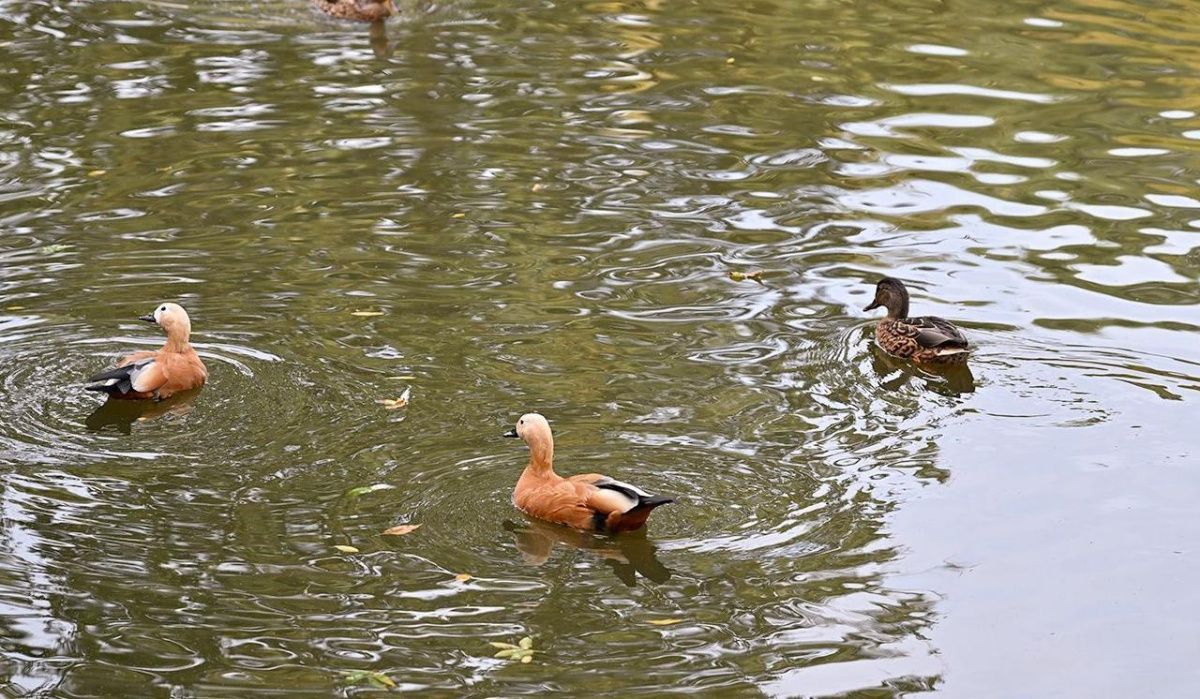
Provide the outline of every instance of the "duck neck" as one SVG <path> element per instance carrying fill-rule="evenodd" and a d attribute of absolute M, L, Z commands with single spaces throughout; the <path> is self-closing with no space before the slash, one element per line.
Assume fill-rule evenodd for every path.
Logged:
<path fill-rule="evenodd" d="M 552 439 L 531 439 L 528 443 L 530 450 L 530 460 L 527 466 L 527 471 L 539 474 L 546 474 L 553 473 L 553 454 L 554 448 Z"/>
<path fill-rule="evenodd" d="M 889 318 L 904 319 L 908 317 L 909 311 L 909 298 L 906 294 L 892 296 L 886 306 L 888 311 L 887 315 Z"/>
<path fill-rule="evenodd" d="M 166 343 L 164 345 L 163 350 L 169 352 L 183 353 L 191 350 L 189 342 L 189 333 L 186 331 L 179 331 L 168 332 Z"/>

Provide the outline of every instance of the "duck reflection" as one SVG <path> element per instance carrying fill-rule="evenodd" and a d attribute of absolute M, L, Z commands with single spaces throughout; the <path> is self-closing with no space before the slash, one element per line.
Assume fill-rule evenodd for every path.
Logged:
<path fill-rule="evenodd" d="M 532 519 L 526 519 L 518 523 L 505 520 L 503 527 L 513 533 L 516 545 L 525 561 L 532 565 L 539 566 L 548 560 L 556 544 L 560 543 L 573 548 L 587 551 L 600 557 L 626 586 L 635 586 L 638 574 L 655 583 L 665 583 L 671 576 L 670 570 L 657 559 L 655 546 L 645 535 L 644 531 L 609 537 L 598 535 Z"/>
<path fill-rule="evenodd" d="M 168 414 L 177 415 L 185 415 L 191 411 L 194 399 L 203 389 L 202 387 L 176 394 L 167 400 L 157 401 L 123 400 L 111 398 L 101 405 L 86 418 L 85 425 L 90 431 L 100 431 L 113 426 L 123 434 L 130 435 L 133 422 L 154 419 Z"/>
<path fill-rule="evenodd" d="M 975 392 L 975 381 L 969 365 L 965 363 L 952 365 L 920 365 L 891 355 L 871 341 L 872 368 L 880 378 L 880 385 L 887 390 L 896 391 L 915 381 L 923 381 L 926 389 L 945 395 L 960 395 Z"/>

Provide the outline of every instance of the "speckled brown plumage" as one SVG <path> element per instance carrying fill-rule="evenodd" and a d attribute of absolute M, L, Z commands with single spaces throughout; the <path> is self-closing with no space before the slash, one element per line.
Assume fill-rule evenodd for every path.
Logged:
<path fill-rule="evenodd" d="M 313 6 L 320 11 L 335 18 L 371 22 L 381 21 L 396 13 L 396 8 L 392 0 L 312 0 Z"/>
<path fill-rule="evenodd" d="M 969 343 L 958 328 L 948 321 L 933 316 L 912 318 L 908 317 L 909 297 L 904 284 L 895 278 L 884 278 L 877 283 L 875 299 L 863 310 L 871 310 L 880 306 L 886 307 L 889 313 L 876 327 L 876 341 L 885 351 L 896 356 L 924 363 L 941 364 L 961 364 L 967 361 L 970 350 Z"/>

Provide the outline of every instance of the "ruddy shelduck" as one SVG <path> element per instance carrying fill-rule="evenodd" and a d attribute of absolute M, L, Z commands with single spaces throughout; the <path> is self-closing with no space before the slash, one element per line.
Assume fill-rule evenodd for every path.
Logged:
<path fill-rule="evenodd" d="M 393 0 L 311 0 L 314 7 L 321 12 L 336 18 L 370 22 L 379 22 L 396 13 L 396 9 Z"/>
<path fill-rule="evenodd" d="M 564 478 L 555 473 L 553 466 L 553 438 L 548 421 L 541 414 L 529 413 L 519 419 L 514 429 L 503 436 L 523 439 L 530 449 L 530 460 L 516 484 L 512 499 L 517 508 L 533 517 L 587 531 L 614 533 L 633 531 L 642 528 L 653 510 L 663 504 L 674 502 L 672 498 L 652 495 L 636 487 L 600 474 L 582 474 Z"/>
<path fill-rule="evenodd" d="M 932 316 L 909 318 L 909 294 L 904 284 L 898 279 L 886 277 L 877 282 L 874 300 L 863 311 L 869 311 L 882 306 L 887 309 L 887 315 L 876 326 L 876 339 L 879 345 L 890 354 L 920 362 L 938 364 L 963 364 L 970 354 L 969 343 L 961 331 L 947 320 Z"/>
<path fill-rule="evenodd" d="M 208 376 L 206 368 L 189 341 L 191 328 L 189 316 L 182 307 L 174 303 L 163 303 L 151 314 L 139 317 L 140 320 L 156 324 L 163 328 L 167 335 L 166 344 L 157 351 L 139 351 L 124 357 L 115 368 L 92 377 L 86 390 L 103 392 L 116 399 L 146 399 L 163 400 L 177 393 L 197 388 L 204 384 Z"/>

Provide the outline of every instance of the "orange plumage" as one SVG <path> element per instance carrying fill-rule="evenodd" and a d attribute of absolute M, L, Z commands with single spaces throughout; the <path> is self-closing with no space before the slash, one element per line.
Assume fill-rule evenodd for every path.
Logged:
<path fill-rule="evenodd" d="M 141 316 L 140 320 L 157 324 L 166 331 L 167 339 L 163 347 L 156 351 L 139 351 L 124 357 L 115 368 L 92 377 L 86 389 L 107 393 L 111 398 L 138 400 L 148 399 L 163 400 L 177 393 L 197 388 L 204 384 L 208 376 L 206 368 L 190 343 L 190 318 L 182 307 L 173 303 L 161 304 L 151 315 Z"/>
<path fill-rule="evenodd" d="M 636 530 L 644 526 L 652 511 L 660 505 L 673 502 L 672 498 L 651 495 L 632 485 L 598 474 L 581 474 L 564 479 L 553 470 L 553 439 L 549 424 L 541 414 L 531 413 L 521 417 L 515 429 L 504 436 L 522 438 L 530 448 L 530 460 L 518 481 L 513 494 L 513 502 L 516 507 L 531 516 L 583 530 L 616 533 Z"/>

